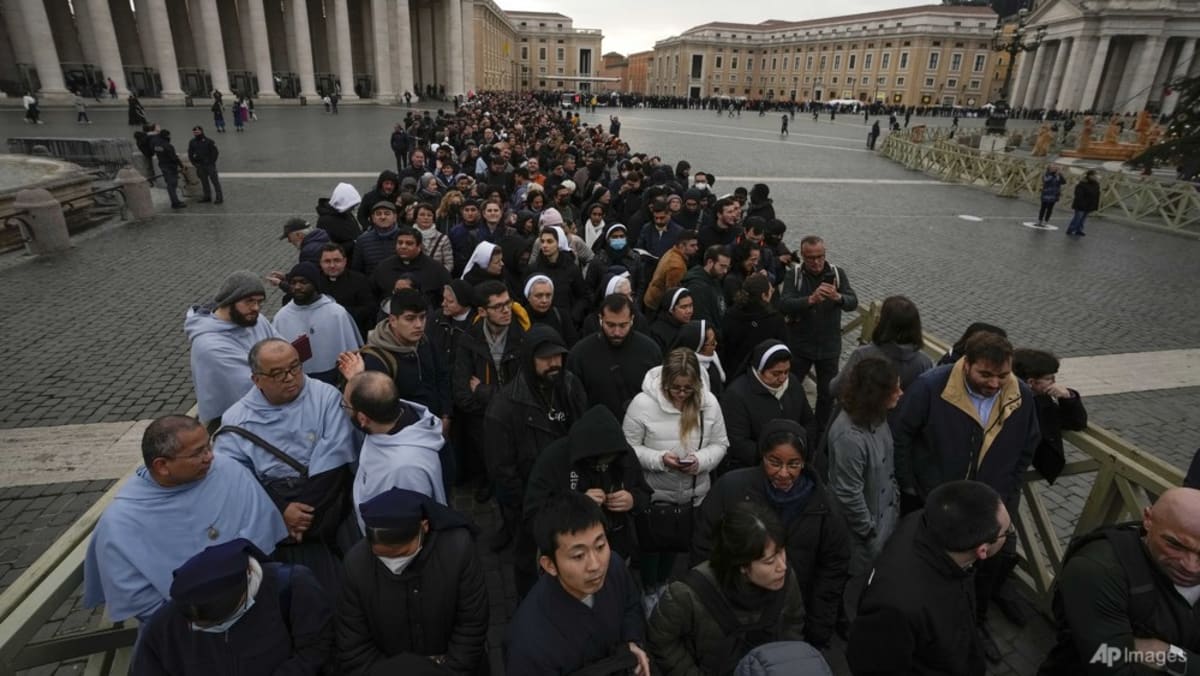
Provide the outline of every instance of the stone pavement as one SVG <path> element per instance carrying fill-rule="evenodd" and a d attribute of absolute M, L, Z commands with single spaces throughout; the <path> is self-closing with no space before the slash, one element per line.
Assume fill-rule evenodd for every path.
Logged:
<path fill-rule="evenodd" d="M 1200 340 L 1193 285 L 1199 271 L 1198 242 L 1096 220 L 1082 241 L 1024 227 L 1034 206 L 967 187 L 943 184 L 865 151 L 863 119 L 843 116 L 835 123 L 797 116 L 789 137 L 780 140 L 775 116 L 728 119 L 697 111 L 624 110 L 622 132 L 635 148 L 717 174 L 716 192 L 767 182 L 792 244 L 811 232 L 826 237 L 832 262 L 843 266 L 863 301 L 902 292 L 921 306 L 927 331 L 952 341 L 970 321 L 985 320 L 1005 326 L 1017 344 L 1044 347 L 1070 359 L 1114 355 L 1097 367 L 1063 371 L 1081 383 L 1101 372 L 1140 373 L 1133 360 L 1148 358 L 1169 374 L 1193 363 Z M 290 266 L 296 252 L 277 239 L 281 223 L 293 214 L 312 218 L 315 201 L 343 179 L 366 191 L 378 170 L 393 166 L 387 136 L 404 109 L 358 106 L 333 118 L 312 107 L 267 109 L 245 134 L 218 135 L 227 204 L 199 205 L 128 226 L 103 228 L 77 240 L 75 250 L 58 259 L 28 262 L 16 255 L 0 258 L 0 306 L 6 311 L 0 342 L 0 424 L 0 454 L 9 459 L 28 452 L 31 440 L 66 433 L 52 425 L 88 425 L 74 433 L 109 434 L 134 421 L 186 410 L 193 404 L 182 320 L 187 305 L 208 300 L 227 271 L 244 268 L 262 273 Z M 109 479 L 63 484 L 72 474 L 57 454 L 47 451 L 22 480 L 55 483 L 11 488 L 18 475 L 0 471 L 0 514 L 8 515 L 0 586 L 4 586 L 107 487 Z M 1195 448 L 1194 413 L 1200 400 L 1200 386 L 1130 392 L 1128 376 L 1119 376 L 1095 397 L 1083 388 L 1092 419 L 1182 468 Z M 49 111 L 37 131 L 21 124 L 19 111 L 0 111 L 0 135 L 129 136 L 122 110 L 95 110 L 92 127 L 76 127 L 71 111 Z M 1045 623 L 1020 632 L 995 620 L 998 638 L 1010 649 L 1004 673 L 1029 674 L 1045 648 Z M 1056 525 L 1065 537 L 1089 486 L 1081 477 L 1054 487 Z M 489 559 L 488 582 L 493 592 L 493 646 L 512 607 L 512 584 Z M 162 109 L 151 112 L 183 143 L 192 124 L 210 122 L 200 109 Z M 49 632 L 86 624 L 93 616 L 74 607 L 72 600 Z M 273 315 L 279 296 L 273 293 L 265 310 Z M 606 121 L 609 110 L 584 121 Z M 490 510 L 471 509 L 484 522 Z"/>

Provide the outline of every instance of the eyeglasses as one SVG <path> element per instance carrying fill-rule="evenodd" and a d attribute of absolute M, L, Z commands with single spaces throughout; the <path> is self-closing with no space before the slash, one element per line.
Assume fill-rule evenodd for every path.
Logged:
<path fill-rule="evenodd" d="M 691 386 L 669 386 L 667 391 L 673 394 L 688 395 L 695 393 L 695 388 Z"/>
<path fill-rule="evenodd" d="M 1000 541 L 1004 539 L 1012 539 L 1017 537 L 1017 531 L 1014 524 L 1010 524 L 1009 528 L 1005 531 L 992 540 L 991 543 L 995 543 Z"/>
<path fill-rule="evenodd" d="M 258 375 L 261 375 L 280 383 L 286 382 L 289 377 L 296 377 L 301 371 L 303 365 L 298 362 L 285 369 L 277 371 L 273 371 L 268 373 L 258 372 Z"/>
<path fill-rule="evenodd" d="M 169 459 L 178 460 L 194 460 L 212 452 L 212 444 L 210 440 L 195 451 L 185 454 L 178 454 Z"/>
<path fill-rule="evenodd" d="M 803 470 L 804 464 L 802 460 L 795 460 L 784 463 L 773 457 L 767 457 L 765 460 L 766 464 L 770 469 L 778 471 L 782 469 L 786 469 L 790 472 L 799 472 Z"/>
<path fill-rule="evenodd" d="M 485 306 L 485 309 L 491 311 L 501 311 L 511 309 L 513 305 L 512 299 L 507 301 L 501 302 L 490 305 Z"/>

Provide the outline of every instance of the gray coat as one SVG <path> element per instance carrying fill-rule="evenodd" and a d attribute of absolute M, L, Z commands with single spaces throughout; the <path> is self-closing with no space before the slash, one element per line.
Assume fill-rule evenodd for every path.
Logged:
<path fill-rule="evenodd" d="M 891 430 L 886 422 L 871 428 L 855 425 L 844 410 L 835 419 L 828 432 L 828 447 L 830 455 L 829 482 L 830 490 L 841 507 L 852 535 L 851 575 L 867 572 L 894 530 L 899 517 L 899 491 L 895 476 Z"/>

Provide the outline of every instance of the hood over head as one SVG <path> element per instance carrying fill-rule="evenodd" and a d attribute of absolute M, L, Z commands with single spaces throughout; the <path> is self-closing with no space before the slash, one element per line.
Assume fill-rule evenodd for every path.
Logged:
<path fill-rule="evenodd" d="M 375 186 L 375 190 L 381 194 L 393 196 L 399 193 L 401 187 L 399 175 L 394 170 L 382 170 L 377 179 Z M 394 189 L 390 192 L 383 191 L 383 182 L 388 179 L 394 183 Z"/>
<path fill-rule="evenodd" d="M 345 182 L 337 184 L 334 189 L 329 200 L 329 205 L 339 212 L 345 212 L 359 205 L 362 200 L 361 196 L 355 187 Z"/>
<path fill-rule="evenodd" d="M 569 431 L 568 438 L 573 462 L 586 458 L 608 455 L 618 456 L 620 454 L 634 451 L 623 435 L 621 423 L 605 405 L 595 405 L 582 414 Z"/>

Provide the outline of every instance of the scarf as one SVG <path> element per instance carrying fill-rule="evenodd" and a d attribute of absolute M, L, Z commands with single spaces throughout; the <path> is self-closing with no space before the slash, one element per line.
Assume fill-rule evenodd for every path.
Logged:
<path fill-rule="evenodd" d="M 781 386 L 774 388 L 767 385 L 762 380 L 758 370 L 754 368 L 751 368 L 751 372 L 759 383 L 778 400 L 782 399 L 786 392 L 790 383 L 790 378 L 786 380 Z"/>
<path fill-rule="evenodd" d="M 695 355 L 702 369 L 709 370 L 713 367 L 715 367 L 720 383 L 726 382 L 726 375 L 724 371 L 718 355 L 715 353 L 710 356 L 706 356 L 697 351 Z M 786 389 L 786 382 L 783 388 Z"/>
<path fill-rule="evenodd" d="M 803 471 L 787 492 L 775 488 L 764 475 L 765 488 L 767 501 L 780 515 L 785 525 L 790 522 L 803 511 L 809 498 L 814 492 L 816 487 L 815 482 Z"/>
<path fill-rule="evenodd" d="M 367 345 L 373 347 L 403 354 L 412 354 L 417 352 L 418 345 L 407 346 L 402 344 L 397 341 L 388 324 L 389 319 L 384 319 L 379 322 L 375 329 L 371 330 L 368 334 Z"/>

